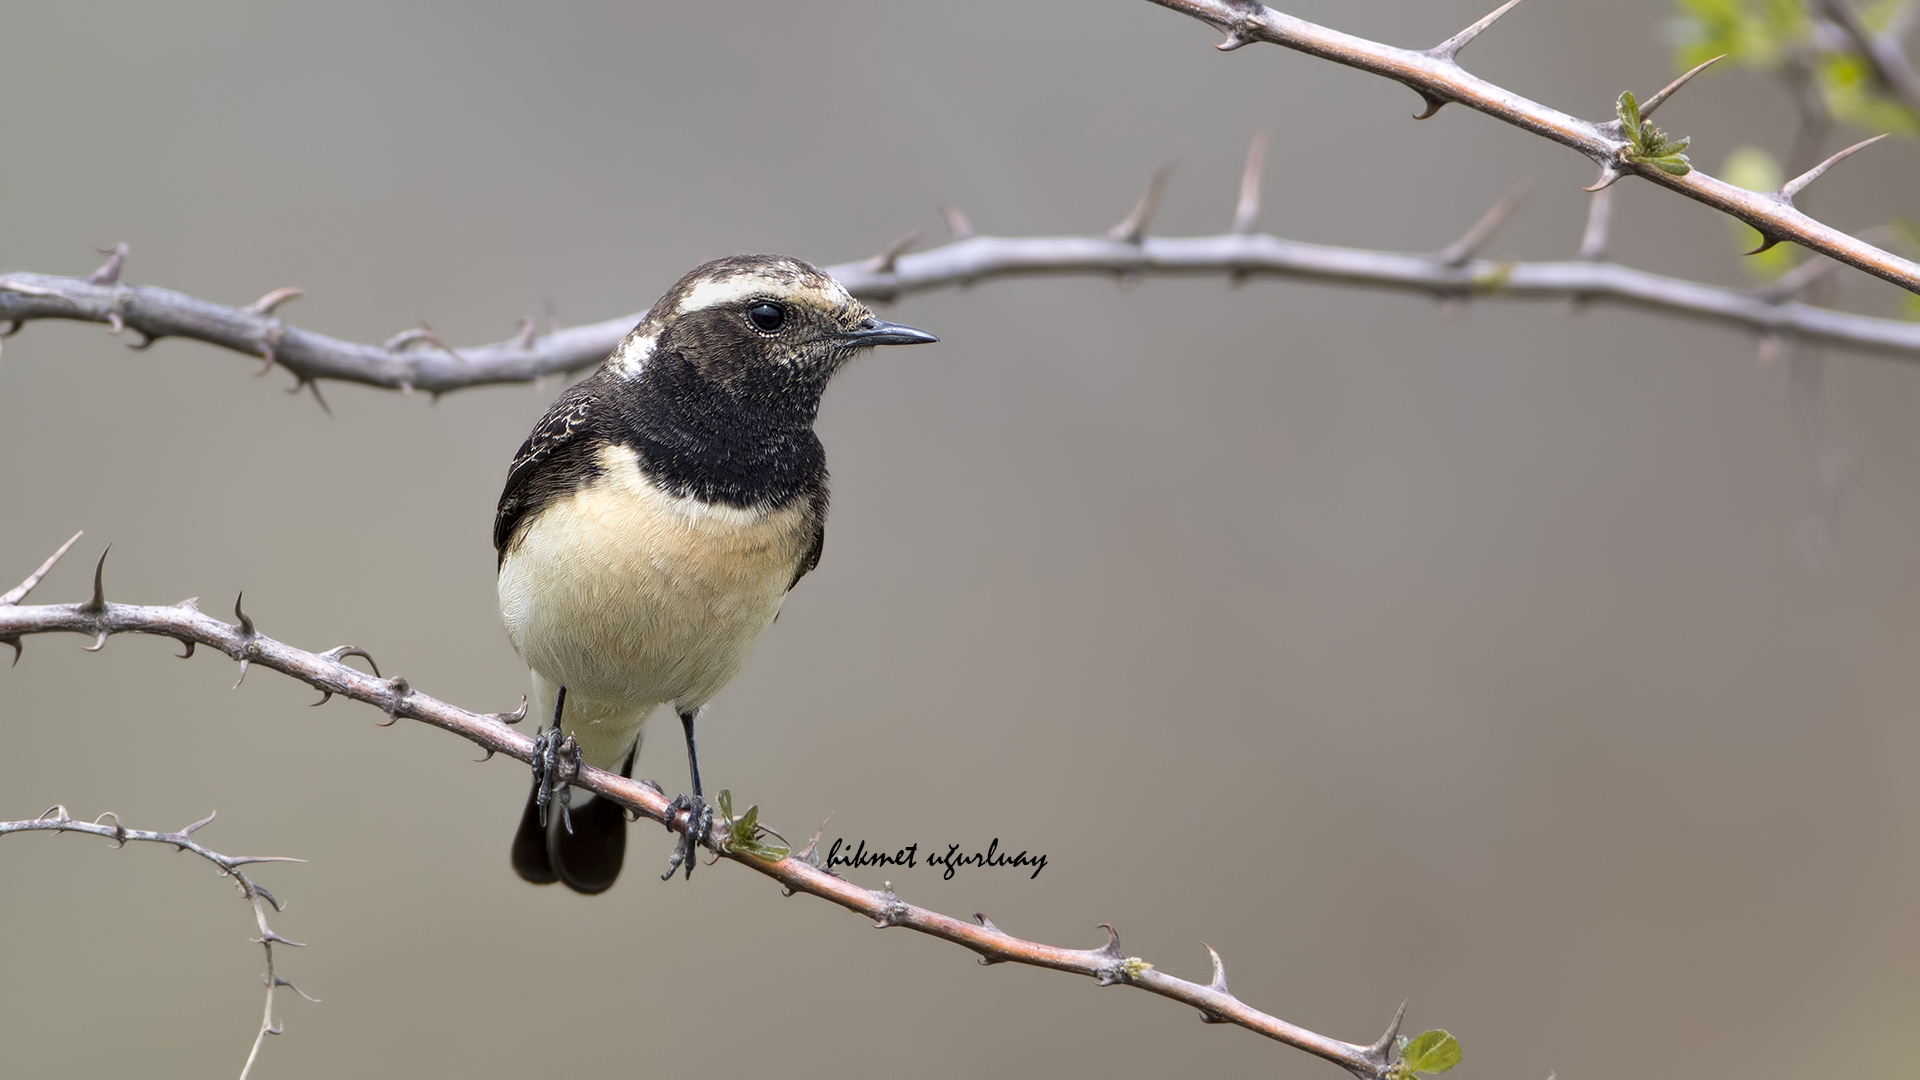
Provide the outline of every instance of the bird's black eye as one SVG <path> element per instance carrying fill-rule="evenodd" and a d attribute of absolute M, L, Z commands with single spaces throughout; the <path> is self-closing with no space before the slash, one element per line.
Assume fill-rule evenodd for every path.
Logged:
<path fill-rule="evenodd" d="M 755 327 L 762 332 L 771 334 L 779 331 L 784 324 L 787 313 L 781 305 L 771 302 L 764 301 L 755 304 L 748 308 L 747 315 Z"/>

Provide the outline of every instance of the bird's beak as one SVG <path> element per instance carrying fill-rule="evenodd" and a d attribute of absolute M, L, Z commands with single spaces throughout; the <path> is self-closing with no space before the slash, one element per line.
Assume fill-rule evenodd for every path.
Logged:
<path fill-rule="evenodd" d="M 858 328 L 840 336 L 841 343 L 854 349 L 882 345 L 902 345 L 934 343 L 940 340 L 936 335 L 908 326 L 876 319 L 869 319 Z"/>

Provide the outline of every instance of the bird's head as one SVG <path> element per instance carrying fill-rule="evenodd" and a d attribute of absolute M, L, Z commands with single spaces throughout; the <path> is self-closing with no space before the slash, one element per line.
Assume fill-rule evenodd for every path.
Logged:
<path fill-rule="evenodd" d="M 692 378 L 741 398 L 769 404 L 806 404 L 815 407 L 829 377 L 857 352 L 871 346 L 928 343 L 939 340 L 928 332 L 880 320 L 835 279 L 803 261 L 778 255 L 743 255 L 708 262 L 689 272 L 652 306 L 645 318 L 607 360 L 615 376 L 647 381 Z"/>

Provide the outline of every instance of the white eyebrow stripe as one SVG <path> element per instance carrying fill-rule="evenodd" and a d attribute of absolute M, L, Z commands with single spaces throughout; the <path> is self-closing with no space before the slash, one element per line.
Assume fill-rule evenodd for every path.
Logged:
<path fill-rule="evenodd" d="M 702 281 L 693 286 L 679 302 L 676 313 L 681 315 L 746 299 L 758 295 L 767 295 L 770 291 L 767 281 L 758 274 L 742 273 Z"/>

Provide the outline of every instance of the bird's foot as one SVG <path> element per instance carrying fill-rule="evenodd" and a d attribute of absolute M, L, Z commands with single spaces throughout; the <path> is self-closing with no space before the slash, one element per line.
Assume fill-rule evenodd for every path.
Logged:
<path fill-rule="evenodd" d="M 683 865 L 689 881 L 695 862 L 694 854 L 701 840 L 708 835 L 714 815 L 713 809 L 701 796 L 682 794 L 674 798 L 669 805 L 669 823 L 680 810 L 688 811 L 688 824 L 685 832 L 680 835 L 674 851 L 670 857 L 668 869 L 662 876 L 663 881 L 670 880 Z"/>
<path fill-rule="evenodd" d="M 547 825 L 549 805 L 557 800 L 567 832 L 572 833 L 571 820 L 567 808 L 570 801 L 570 788 L 566 780 L 579 774 L 582 764 L 580 747 L 571 736 L 563 736 L 559 729 L 553 727 L 535 739 L 532 766 L 536 783 L 535 799 L 541 825 Z"/>

